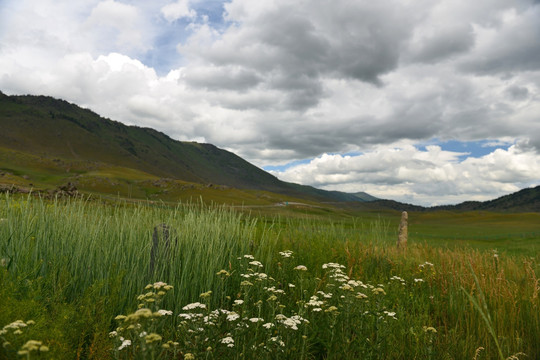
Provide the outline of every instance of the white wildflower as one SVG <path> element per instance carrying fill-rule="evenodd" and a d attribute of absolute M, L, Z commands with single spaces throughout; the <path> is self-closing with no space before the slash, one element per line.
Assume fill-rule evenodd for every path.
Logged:
<path fill-rule="evenodd" d="M 161 309 L 157 311 L 160 315 L 164 316 L 169 315 L 169 316 L 173 314 L 173 312 L 169 310 L 168 310 Z"/>
<path fill-rule="evenodd" d="M 244 258 L 252 260 L 255 260 L 254 256 L 249 254 L 245 254 L 247 255 L 244 255 Z"/>
<path fill-rule="evenodd" d="M 269 329 L 275 326 L 273 323 L 266 323 L 262 325 L 264 328 Z"/>
<path fill-rule="evenodd" d="M 322 265 L 322 269 L 328 269 L 326 268 L 335 269 L 345 269 L 345 266 L 342 265 L 337 263 L 327 263 Z"/>
<path fill-rule="evenodd" d="M 360 292 L 358 292 L 356 296 L 356 298 L 363 299 L 369 297 L 365 294 Z"/>
<path fill-rule="evenodd" d="M 121 337 L 122 343 L 118 349 L 119 350 L 121 350 L 131 345 L 131 340 L 128 339 L 124 340 L 123 341 Z"/>
<path fill-rule="evenodd" d="M 310 298 L 310 299 L 305 305 L 306 307 L 310 306 L 315 307 L 319 307 L 323 305 L 324 303 L 323 301 L 319 300 L 319 298 L 315 295 Z"/>
<path fill-rule="evenodd" d="M 232 312 L 226 317 L 227 321 L 234 321 L 240 318 L 240 315 L 234 312 Z"/>
<path fill-rule="evenodd" d="M 227 347 L 234 347 L 234 340 L 231 336 L 227 336 L 229 337 L 222 338 L 220 342 L 223 344 L 227 344 Z"/>
<path fill-rule="evenodd" d="M 206 305 L 199 302 L 195 302 L 187 305 L 182 308 L 182 310 L 187 311 L 187 310 L 191 310 L 199 308 L 202 309 L 206 309 Z"/>
<path fill-rule="evenodd" d="M 307 271 L 307 267 L 303 265 L 299 265 L 295 267 L 294 270 L 303 271 Z"/>
<path fill-rule="evenodd" d="M 239 300 L 234 300 L 233 305 L 236 306 L 242 305 L 244 302 L 244 300 L 238 299 Z"/>
<path fill-rule="evenodd" d="M 249 264 L 255 266 L 259 267 L 263 267 L 263 264 L 260 262 L 255 260 L 250 262 L 249 263 Z"/>
<path fill-rule="evenodd" d="M 285 258 L 288 258 L 292 256 L 293 252 L 294 251 L 288 250 L 283 251 L 278 253 Z"/>

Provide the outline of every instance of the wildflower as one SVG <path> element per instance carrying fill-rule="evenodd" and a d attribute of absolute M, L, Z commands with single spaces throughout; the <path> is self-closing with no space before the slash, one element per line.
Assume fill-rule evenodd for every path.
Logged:
<path fill-rule="evenodd" d="M 263 267 L 263 264 L 260 262 L 255 260 L 250 262 L 249 263 L 249 264 L 255 266 L 259 267 Z"/>
<path fill-rule="evenodd" d="M 322 305 L 325 303 L 322 301 L 320 301 L 318 297 L 314 295 L 310 299 L 306 304 L 306 307 L 310 306 L 317 307 Z"/>
<path fill-rule="evenodd" d="M 285 258 L 288 258 L 292 256 L 293 252 L 294 251 L 288 250 L 283 251 L 278 253 Z"/>
<path fill-rule="evenodd" d="M 424 326 L 424 328 L 423 326 L 424 332 L 429 333 L 429 332 L 433 333 L 437 333 L 437 330 L 433 327 L 429 326 L 431 327 Z"/>
<path fill-rule="evenodd" d="M 182 310 L 187 311 L 187 310 L 191 310 L 199 308 L 202 309 L 206 309 L 206 305 L 199 302 L 195 302 L 187 305 L 182 308 Z"/>
<path fill-rule="evenodd" d="M 194 360 L 195 358 L 195 356 L 191 353 L 186 353 L 184 356 L 184 360 Z"/>
<path fill-rule="evenodd" d="M 356 296 L 356 298 L 361 299 L 368 298 L 368 296 L 363 293 L 359 292 L 358 292 Z"/>
<path fill-rule="evenodd" d="M 215 274 L 219 276 L 222 275 L 223 275 L 227 277 L 231 275 L 230 274 L 228 271 L 224 270 L 221 270 Z"/>
<path fill-rule="evenodd" d="M 420 282 L 424 282 L 424 280 L 420 278 L 415 278 L 414 281 L 416 283 Z"/>
<path fill-rule="evenodd" d="M 260 280 L 258 281 L 264 280 L 268 278 L 268 275 L 264 273 L 258 273 L 254 275 L 258 276 L 256 280 Z"/>
<path fill-rule="evenodd" d="M 242 286 L 251 286 L 254 284 L 246 280 L 243 281 L 239 284 Z"/>
<path fill-rule="evenodd" d="M 207 292 L 200 294 L 201 299 L 202 298 L 206 298 L 211 296 L 210 295 L 212 294 L 212 291 L 207 291 Z"/>
<path fill-rule="evenodd" d="M 376 287 L 378 288 L 373 288 L 372 291 L 373 293 L 377 295 L 377 294 L 381 294 L 385 295 L 387 293 L 380 287 Z"/>
<path fill-rule="evenodd" d="M 395 312 L 383 311 L 386 315 L 395 319 L 398 319 L 395 317 L 396 313 Z"/>
<path fill-rule="evenodd" d="M 243 300 L 239 299 L 237 301 L 236 299 L 233 303 L 233 306 L 238 306 L 243 304 L 244 302 Z"/>
<path fill-rule="evenodd" d="M 322 269 L 328 269 L 326 268 L 335 269 L 345 269 L 345 266 L 335 263 L 327 263 L 322 265 Z"/>
<path fill-rule="evenodd" d="M 164 282 L 156 282 L 153 284 L 153 288 L 157 290 L 163 287 L 167 286 L 168 285 Z"/>
<path fill-rule="evenodd" d="M 296 286 L 294 284 L 290 283 L 288 284 L 289 288 L 293 288 Z"/>
<path fill-rule="evenodd" d="M 303 265 L 299 265 L 295 267 L 294 270 L 303 271 L 307 271 L 307 267 Z"/>
<path fill-rule="evenodd" d="M 324 311 L 326 312 L 334 312 L 338 310 L 339 309 L 335 306 L 331 306 Z"/>
<path fill-rule="evenodd" d="M 244 254 L 244 258 L 252 260 L 256 260 L 255 259 L 253 255 L 246 254 L 245 256 Z"/>
<path fill-rule="evenodd" d="M 227 347 L 234 347 L 234 340 L 231 336 L 227 336 L 229 337 L 222 338 L 220 342 L 223 344 L 227 344 Z"/>
<path fill-rule="evenodd" d="M 131 345 L 131 340 L 128 339 L 124 340 L 123 341 L 123 337 L 122 339 L 121 337 L 122 343 L 118 348 L 118 350 L 121 350 Z"/>
<path fill-rule="evenodd" d="M 187 320 L 189 320 L 202 317 L 202 314 L 196 314 L 198 313 L 193 314 L 189 313 L 182 313 L 178 315 L 181 318 Z"/>
<path fill-rule="evenodd" d="M 273 301 L 277 300 L 277 297 L 275 295 L 271 295 L 267 300 L 268 301 Z"/>
<path fill-rule="evenodd" d="M 159 334 L 153 333 L 150 334 L 145 336 L 145 339 L 147 344 L 155 342 L 158 342 L 162 340 L 162 338 Z"/>
<path fill-rule="evenodd" d="M 282 322 L 285 325 L 290 328 L 294 330 L 298 330 L 297 323 L 297 322 L 290 318 L 288 318 Z"/>
<path fill-rule="evenodd" d="M 269 329 L 275 326 L 273 323 L 266 323 L 262 325 L 264 328 Z"/>
<path fill-rule="evenodd" d="M 347 284 L 353 287 L 357 287 L 362 285 L 364 284 L 360 281 L 354 280 L 349 280 Z"/>
<path fill-rule="evenodd" d="M 265 320 L 261 318 L 250 318 L 249 321 L 253 323 L 261 322 Z"/>
<path fill-rule="evenodd" d="M 142 318 L 149 318 L 153 316 L 153 314 L 151 310 L 147 308 L 142 308 L 140 309 L 139 309 L 134 313 L 128 315 L 125 319 L 125 321 L 137 321 Z"/>
<path fill-rule="evenodd" d="M 4 327 L 5 331 L 7 329 L 17 329 L 22 328 L 27 326 L 27 325 L 24 321 L 20 320 L 17 320 L 5 326 Z"/>
<path fill-rule="evenodd" d="M 112 331 L 108 334 L 110 335 L 108 336 L 112 338 L 117 336 L 118 335 L 117 331 Z"/>
<path fill-rule="evenodd" d="M 284 290 L 280 289 L 276 289 L 275 286 L 271 286 L 273 287 L 264 287 L 264 290 L 268 290 L 266 291 L 276 294 L 284 294 L 285 292 Z"/>
<path fill-rule="evenodd" d="M 125 320 L 126 318 L 126 316 L 124 315 L 119 315 L 115 317 L 115 320 L 120 321 Z"/>
<path fill-rule="evenodd" d="M 353 287 L 348 284 L 342 284 L 344 285 L 340 286 L 340 289 L 343 290 L 348 291 L 352 291 L 354 290 Z"/>
<path fill-rule="evenodd" d="M 28 340 L 21 348 L 21 351 L 26 351 L 25 354 L 27 354 L 32 351 L 38 351 L 43 346 L 41 341 L 32 340 Z M 46 350 L 43 351 L 47 351 L 49 350 L 48 347 L 45 346 Z"/>
<path fill-rule="evenodd" d="M 277 343 L 279 346 L 284 347 L 285 347 L 285 344 L 279 337 L 275 336 L 277 337 L 272 337 L 271 336 L 270 341 Z"/>
<path fill-rule="evenodd" d="M 227 321 L 234 321 L 240 318 L 240 315 L 234 312 L 231 312 L 231 313 L 227 315 L 227 318 L 226 316 Z"/>
<path fill-rule="evenodd" d="M 172 311 L 160 309 L 160 310 L 157 311 L 157 313 L 158 313 L 162 316 L 168 315 L 172 315 L 173 312 Z"/>

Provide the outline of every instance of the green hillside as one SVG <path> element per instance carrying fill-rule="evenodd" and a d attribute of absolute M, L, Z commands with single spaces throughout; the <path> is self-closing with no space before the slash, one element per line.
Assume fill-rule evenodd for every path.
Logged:
<path fill-rule="evenodd" d="M 0 92 L 0 123 L 2 130 L 0 141 L 3 156 L 0 169 L 5 175 L 29 172 L 41 180 L 64 180 L 68 177 L 58 173 L 77 173 L 87 175 L 97 169 L 113 167 L 124 177 L 139 180 L 149 177 L 170 179 L 212 187 L 218 185 L 244 190 L 260 190 L 298 198 L 322 201 L 360 201 L 358 197 L 351 194 L 331 192 L 284 182 L 230 152 L 218 148 L 210 144 L 177 141 L 153 129 L 127 125 L 103 118 L 91 111 L 65 101 L 43 96 L 6 96 Z M 120 189 L 108 188 L 104 183 L 102 191 L 117 193 Z M 110 177 L 103 172 L 99 174 L 105 184 Z"/>

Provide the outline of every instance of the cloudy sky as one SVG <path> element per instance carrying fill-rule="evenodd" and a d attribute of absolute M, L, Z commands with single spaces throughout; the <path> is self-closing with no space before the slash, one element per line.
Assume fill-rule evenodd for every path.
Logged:
<path fill-rule="evenodd" d="M 65 99 L 123 123 L 156 128 L 175 139 L 212 143 L 233 152 L 282 179 L 326 189 L 354 192 L 365 191 L 375 196 L 424 205 L 456 203 L 466 200 L 486 200 L 540 183 L 540 2 L 531 0 L 230 0 L 0 0 L 0 91 L 9 94 L 43 94 Z"/>

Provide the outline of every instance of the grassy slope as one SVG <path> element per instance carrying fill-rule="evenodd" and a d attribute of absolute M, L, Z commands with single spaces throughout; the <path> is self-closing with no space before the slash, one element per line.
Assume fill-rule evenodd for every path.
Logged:
<path fill-rule="evenodd" d="M 0 147 L 11 149 L 53 160 L 65 162 L 84 161 L 102 163 L 124 168 L 130 168 L 162 178 L 172 178 L 188 182 L 224 185 L 240 189 L 263 190 L 300 198 L 344 200 L 359 200 L 353 195 L 324 191 L 305 186 L 286 183 L 240 158 L 234 154 L 209 144 L 176 141 L 161 133 L 152 129 L 129 126 L 103 118 L 90 111 L 64 101 L 42 96 L 6 96 L 0 93 L 0 123 L 4 133 L 0 140 Z"/>

